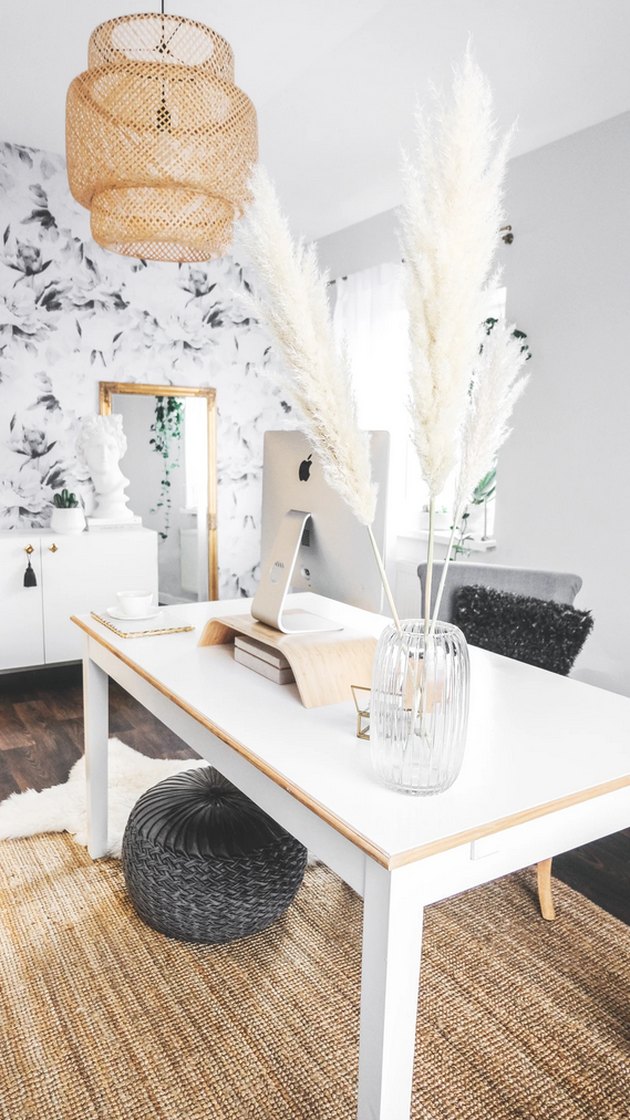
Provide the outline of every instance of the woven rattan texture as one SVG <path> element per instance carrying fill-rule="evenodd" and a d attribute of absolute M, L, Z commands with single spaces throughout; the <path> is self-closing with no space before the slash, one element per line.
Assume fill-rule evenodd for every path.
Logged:
<path fill-rule="evenodd" d="M 220 943 L 240 938 L 266 928 L 287 909 L 302 882 L 307 858 L 306 849 L 213 768 L 207 767 L 169 777 L 145 793 L 138 801 L 130 815 L 123 838 L 122 863 L 128 892 L 138 915 L 154 929 L 180 940 Z"/>
<path fill-rule="evenodd" d="M 125 894 L 120 863 L 112 860 L 94 862 L 67 836 L 46 836 L 0 844 L 0 1000 L 2 1004 L 0 1117 L 4 1120 L 336 1120 L 355 1119 L 361 928 L 361 901 L 323 867 L 309 868 L 294 904 L 276 925 L 248 939 L 221 946 L 187 945 L 161 937 L 138 920 Z M 412 1120 L 623 1120 L 630 1093 L 628 1046 L 629 933 L 626 927 L 559 882 L 554 884 L 559 920 L 548 924 L 538 918 L 533 880 L 527 873 L 477 889 L 429 908 L 426 915 Z"/>
<path fill-rule="evenodd" d="M 91 211 L 92 234 L 98 243 L 114 251 L 146 259 L 200 261 L 222 253 L 229 246 L 234 218 L 240 214 L 247 197 L 247 179 L 257 156 L 256 113 L 248 97 L 233 83 L 233 58 L 230 46 L 208 26 L 178 16 L 150 14 L 122 16 L 98 26 L 89 40 L 88 69 L 73 80 L 67 93 L 66 142 L 69 185 L 76 200 Z"/>

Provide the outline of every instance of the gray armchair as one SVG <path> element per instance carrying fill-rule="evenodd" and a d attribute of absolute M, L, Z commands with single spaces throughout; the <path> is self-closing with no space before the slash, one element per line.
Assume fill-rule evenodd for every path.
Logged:
<path fill-rule="evenodd" d="M 582 585 L 582 578 L 576 574 L 539 569 L 518 568 L 491 564 L 477 564 L 464 561 L 455 561 L 449 565 L 439 616 L 442 621 L 450 622 L 453 616 L 458 591 L 462 586 L 475 585 L 572 605 Z M 435 563 L 433 569 L 431 609 L 433 609 L 443 567 L 442 563 Z M 424 606 L 424 590 L 426 578 L 426 564 L 419 564 L 418 571 L 422 595 L 422 609 Z"/>
<path fill-rule="evenodd" d="M 572 573 L 455 561 L 449 566 L 439 616 L 442 621 L 451 622 L 455 613 L 458 593 L 461 588 L 474 585 L 549 601 L 572 605 L 582 585 L 581 577 Z M 552 859 L 547 859 L 537 863 L 537 880 L 539 903 L 543 919 L 553 920 L 555 916 L 551 886 Z M 436 563 L 433 569 L 431 604 L 433 610 L 443 567 L 442 563 Z M 422 564 L 418 566 L 423 608 L 427 564 Z"/>

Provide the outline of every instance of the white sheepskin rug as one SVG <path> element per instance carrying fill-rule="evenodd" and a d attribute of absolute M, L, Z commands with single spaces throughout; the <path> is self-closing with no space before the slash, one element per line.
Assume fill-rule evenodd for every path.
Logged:
<path fill-rule="evenodd" d="M 39 792 L 32 790 L 13 794 L 0 804 L 0 839 L 10 839 L 50 832 L 69 832 L 80 845 L 87 847 L 85 764 L 83 755 L 73 767 L 66 782 Z M 183 771 L 209 765 L 202 760 L 173 760 L 151 759 L 132 749 L 116 738 L 109 740 L 108 855 L 120 858 L 122 838 L 130 810 L 143 792 L 165 778 Z"/>

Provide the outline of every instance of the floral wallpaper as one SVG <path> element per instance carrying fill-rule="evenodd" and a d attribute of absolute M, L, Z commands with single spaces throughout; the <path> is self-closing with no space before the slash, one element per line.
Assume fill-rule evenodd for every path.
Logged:
<path fill-rule="evenodd" d="M 65 487 L 80 494 L 89 510 L 92 489 L 74 448 L 81 417 L 98 410 L 98 380 L 212 386 L 217 389 L 218 441 L 220 586 L 222 597 L 252 593 L 257 579 L 263 431 L 288 425 L 290 410 L 268 375 L 273 355 L 263 328 L 242 309 L 237 292 L 249 285 L 243 269 L 233 257 L 194 266 L 135 260 L 104 251 L 89 239 L 89 216 L 69 195 L 63 157 L 5 142 L 0 145 L 0 529 L 48 525 L 55 491 Z"/>

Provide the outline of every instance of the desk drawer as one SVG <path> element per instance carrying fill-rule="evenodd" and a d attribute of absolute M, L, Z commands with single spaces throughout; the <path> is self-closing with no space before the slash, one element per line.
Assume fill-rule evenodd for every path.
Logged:
<path fill-rule="evenodd" d="M 480 837 L 422 860 L 422 891 L 424 903 L 429 903 L 510 873 L 617 831 L 630 825 L 630 786 L 628 786 L 535 818 L 522 824 Z"/>

